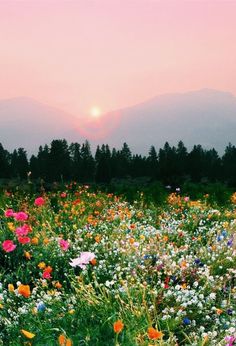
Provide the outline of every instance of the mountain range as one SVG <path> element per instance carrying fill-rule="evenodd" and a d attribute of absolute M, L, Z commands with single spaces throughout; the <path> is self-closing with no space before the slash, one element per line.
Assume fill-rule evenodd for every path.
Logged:
<path fill-rule="evenodd" d="M 236 144 L 236 98 L 232 93 L 209 89 L 202 89 L 193 92 L 160 95 L 139 104 L 107 113 L 98 118 L 89 118 L 77 117 L 27 97 L 22 97 L 0 100 L 0 141 L 6 149 L 11 150 L 22 146 L 30 153 L 36 153 L 39 145 L 50 143 L 52 139 L 64 138 L 71 142 L 82 142 L 87 138 L 94 149 L 97 144 L 107 143 L 112 147 L 120 148 L 124 142 L 127 142 L 134 153 L 146 154 L 152 144 L 158 149 L 167 141 L 173 146 L 181 139 L 189 149 L 195 144 L 200 144 L 205 148 L 214 148 L 221 154 L 228 143 Z"/>

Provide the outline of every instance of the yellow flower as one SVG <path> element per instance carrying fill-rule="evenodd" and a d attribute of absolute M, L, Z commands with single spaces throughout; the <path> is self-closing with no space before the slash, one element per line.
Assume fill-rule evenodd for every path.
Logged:
<path fill-rule="evenodd" d="M 236 204 L 236 192 L 232 194 L 234 195 L 231 196 L 231 202 L 234 204 Z"/>
<path fill-rule="evenodd" d="M 26 338 L 31 339 L 35 337 L 35 334 L 34 334 L 23 329 L 22 328 L 21 332 Z"/>
<path fill-rule="evenodd" d="M 101 236 L 100 235 L 96 235 L 95 237 L 95 241 L 98 243 L 100 243 L 101 239 Z"/>
<path fill-rule="evenodd" d="M 14 292 L 14 285 L 12 284 L 8 284 L 8 291 L 10 292 Z"/>
<path fill-rule="evenodd" d="M 169 236 L 163 236 L 163 241 L 166 242 L 167 242 L 169 238 L 167 237 Z"/>
<path fill-rule="evenodd" d="M 43 262 L 40 262 L 38 265 L 38 266 L 40 269 L 44 269 L 46 266 L 47 265 Z"/>
<path fill-rule="evenodd" d="M 15 227 L 13 223 L 14 222 L 8 222 L 7 225 L 10 231 L 14 232 L 15 231 Z"/>

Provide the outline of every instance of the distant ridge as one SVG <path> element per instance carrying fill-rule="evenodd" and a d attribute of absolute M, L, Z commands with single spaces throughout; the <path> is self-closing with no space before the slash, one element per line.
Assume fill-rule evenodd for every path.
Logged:
<path fill-rule="evenodd" d="M 40 144 L 49 144 L 52 139 L 68 137 L 68 135 L 74 129 L 77 119 L 71 115 L 56 108 L 49 106 L 34 99 L 25 97 L 18 97 L 16 98 L 0 100 L 0 141 L 7 149 L 11 150 L 18 147 L 23 147 L 31 153 L 36 152 Z"/>
<path fill-rule="evenodd" d="M 36 151 L 40 144 L 50 143 L 53 138 L 66 138 L 69 142 L 74 141 L 80 142 L 87 138 L 92 143 L 93 147 L 98 144 L 107 143 L 112 147 L 120 148 L 123 142 L 127 142 L 134 153 L 146 154 L 152 144 L 157 148 L 162 147 L 167 140 L 172 145 L 176 145 L 179 140 L 183 140 L 186 146 L 190 148 L 195 144 L 200 144 L 206 148 L 214 147 L 221 154 L 229 142 L 236 144 L 236 97 L 228 92 L 210 89 L 202 89 L 185 93 L 167 94 L 157 96 L 136 105 L 107 113 L 99 120 L 95 121 L 80 119 L 72 115 L 27 97 L 21 97 L 10 99 L 0 100 L 0 142 L 9 150 L 22 146 L 31 153 Z"/>

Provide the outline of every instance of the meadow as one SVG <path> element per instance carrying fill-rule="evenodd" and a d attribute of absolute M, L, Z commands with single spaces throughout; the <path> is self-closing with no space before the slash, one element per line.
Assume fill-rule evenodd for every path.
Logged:
<path fill-rule="evenodd" d="M 21 191 L 3 191 L 0 196 L 0 264 L 0 345 L 77 346 L 82 345 L 115 346 L 187 345 L 192 346 L 223 345 L 234 346 L 236 341 L 236 193 L 231 196 L 225 205 L 212 204 L 211 196 L 205 195 L 202 199 L 193 200 L 187 195 L 171 192 L 162 205 L 146 204 L 142 194 L 132 203 L 111 193 L 93 192 L 89 187 L 71 183 L 60 191 L 33 193 Z"/>

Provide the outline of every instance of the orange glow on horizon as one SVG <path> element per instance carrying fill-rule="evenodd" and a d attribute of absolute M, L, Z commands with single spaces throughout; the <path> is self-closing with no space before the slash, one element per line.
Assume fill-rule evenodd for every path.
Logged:
<path fill-rule="evenodd" d="M 120 112 L 112 112 L 104 114 L 97 112 L 100 109 L 97 109 L 93 116 L 90 112 L 91 117 L 87 118 L 80 119 L 79 125 L 76 126 L 76 130 L 85 138 L 86 138 L 90 140 L 101 140 L 105 138 L 109 135 L 113 133 L 118 126 L 119 124 L 121 115 Z"/>

